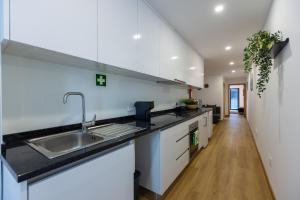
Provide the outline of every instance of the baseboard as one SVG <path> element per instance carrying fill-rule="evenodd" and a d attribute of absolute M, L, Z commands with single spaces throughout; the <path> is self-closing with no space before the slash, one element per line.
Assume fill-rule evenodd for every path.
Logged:
<path fill-rule="evenodd" d="M 276 200 L 275 194 L 271 185 L 271 183 L 266 171 L 266 169 L 262 160 L 260 153 L 259 153 L 255 138 L 254 137 L 253 133 L 249 125 L 248 125 L 251 132 L 251 136 L 255 146 L 256 150 L 257 153 L 260 161 L 262 165 L 265 177 L 266 177 L 267 183 L 272 195 L 273 199 Z"/>

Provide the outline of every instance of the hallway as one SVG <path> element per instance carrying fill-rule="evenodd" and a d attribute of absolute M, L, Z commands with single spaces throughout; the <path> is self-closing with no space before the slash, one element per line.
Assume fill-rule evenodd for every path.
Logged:
<path fill-rule="evenodd" d="M 247 120 L 239 115 L 231 115 L 231 117 L 220 122 L 214 129 L 214 134 L 207 148 L 201 151 L 191 164 L 190 164 L 173 185 L 164 199 L 165 200 L 272 200 L 273 198 L 265 176 L 263 168 L 256 150 L 255 144 L 251 135 Z M 151 200 L 146 194 L 138 200 Z"/>

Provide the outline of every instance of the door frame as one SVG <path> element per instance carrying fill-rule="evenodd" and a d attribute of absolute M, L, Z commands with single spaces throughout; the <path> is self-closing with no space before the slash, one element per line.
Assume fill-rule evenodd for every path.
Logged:
<path fill-rule="evenodd" d="M 235 85 L 242 85 L 244 86 L 243 90 L 244 102 L 244 115 L 246 118 L 247 114 L 247 83 L 231 83 L 229 84 L 228 85 L 228 89 L 227 87 L 228 95 L 228 107 L 227 105 L 228 110 L 228 114 L 230 117 L 230 104 L 229 106 L 230 100 L 230 86 Z M 225 105 L 225 100 L 224 103 Z"/>

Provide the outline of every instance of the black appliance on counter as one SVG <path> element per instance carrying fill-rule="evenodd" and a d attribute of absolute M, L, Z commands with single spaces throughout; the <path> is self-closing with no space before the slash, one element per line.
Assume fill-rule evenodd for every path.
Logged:
<path fill-rule="evenodd" d="M 136 110 L 136 120 L 138 120 L 150 122 L 151 118 L 151 112 L 150 112 L 154 107 L 154 101 L 148 101 L 150 102 L 143 101 L 145 102 L 140 101 L 142 102 L 135 102 L 135 105 L 134 103 Z"/>

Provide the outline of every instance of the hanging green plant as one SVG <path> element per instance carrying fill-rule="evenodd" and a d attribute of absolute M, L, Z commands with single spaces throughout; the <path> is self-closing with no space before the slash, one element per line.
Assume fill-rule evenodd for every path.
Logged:
<path fill-rule="evenodd" d="M 258 95 L 260 98 L 262 94 L 266 88 L 266 85 L 269 81 L 269 76 L 271 72 L 272 62 L 272 58 L 271 51 L 274 44 L 279 42 L 282 41 L 282 33 L 279 31 L 274 33 L 270 33 L 266 31 L 258 31 L 260 32 L 256 33 L 247 39 L 248 43 L 249 42 L 247 46 L 244 50 L 244 59 L 243 59 L 245 71 L 250 72 L 252 69 L 252 64 L 255 64 L 259 69 L 259 75 L 258 73 L 259 78 L 258 78 L 256 87 L 258 91 Z"/>

